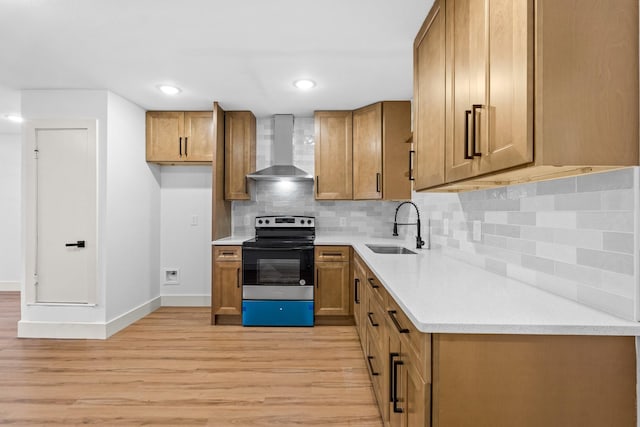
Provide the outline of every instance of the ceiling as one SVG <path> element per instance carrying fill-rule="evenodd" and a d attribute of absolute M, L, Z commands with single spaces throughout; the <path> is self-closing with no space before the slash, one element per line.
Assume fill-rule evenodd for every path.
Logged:
<path fill-rule="evenodd" d="M 381 100 L 408 99 L 412 96 L 412 41 L 434 0 L 382 0 L 141 0 L 129 1 L 93 0 L 0 0 L 0 132 L 20 129 L 5 119 L 6 114 L 19 112 L 19 90 L 27 89 L 108 89 L 149 110 L 209 110 L 217 100 L 225 110 L 252 110 L 259 118 L 281 112 L 309 116 L 317 109 L 351 109 Z M 314 89 L 302 92 L 293 86 L 293 80 L 309 77 L 318 83 Z M 156 87 L 165 82 L 182 88 L 182 93 L 172 97 L 162 94 Z"/>

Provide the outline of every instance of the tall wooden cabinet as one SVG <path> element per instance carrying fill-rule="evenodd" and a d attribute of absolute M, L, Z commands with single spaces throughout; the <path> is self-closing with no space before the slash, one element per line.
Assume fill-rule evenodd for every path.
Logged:
<path fill-rule="evenodd" d="M 411 137 L 411 107 L 409 101 L 384 101 L 353 111 L 353 199 L 372 199 L 401 200 L 410 199 L 411 195 L 410 168 L 410 157 L 411 145 L 407 142 Z"/>
<path fill-rule="evenodd" d="M 440 187 L 445 190 L 465 190 L 551 178 L 638 164 L 638 1 L 583 0 L 578 8 L 571 2 L 548 0 L 479 1 L 465 0 L 437 0 L 414 42 L 414 142 L 416 146 L 416 190 Z"/>
<path fill-rule="evenodd" d="M 225 114 L 225 200 L 250 200 L 250 195 L 246 175 L 255 171 L 256 165 L 256 117 L 249 111 L 227 111 Z"/>
<path fill-rule="evenodd" d="M 331 200 L 352 199 L 353 195 L 352 178 L 352 111 L 315 111 L 315 171 L 316 175 L 315 188 L 315 198 Z"/>
<path fill-rule="evenodd" d="M 213 156 L 213 116 L 211 111 L 187 111 L 183 112 L 169 111 L 148 111 L 146 115 L 146 161 L 151 162 L 170 164 L 179 163 L 211 163 Z"/>
<path fill-rule="evenodd" d="M 242 246 L 213 246 L 213 261 L 212 290 L 212 324 L 240 324 L 242 312 Z"/>

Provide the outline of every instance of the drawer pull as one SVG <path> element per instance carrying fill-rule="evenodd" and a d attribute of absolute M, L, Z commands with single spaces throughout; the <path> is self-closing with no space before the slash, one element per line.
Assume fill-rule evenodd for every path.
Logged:
<path fill-rule="evenodd" d="M 399 403 L 398 394 L 398 366 L 405 364 L 401 360 L 397 360 L 393 362 L 393 368 L 392 372 L 393 376 L 393 413 L 404 413 L 403 409 L 398 407 L 398 401 Z"/>
<path fill-rule="evenodd" d="M 387 310 L 388 313 L 399 333 L 408 333 L 411 331 L 410 330 L 406 328 L 402 328 L 396 317 L 397 311 L 395 310 Z"/>
<path fill-rule="evenodd" d="M 321 257 L 341 257 L 344 255 L 340 252 L 322 252 L 321 255 Z"/>
<path fill-rule="evenodd" d="M 224 256 L 234 256 L 236 255 L 235 252 L 221 252 L 221 255 Z"/>
<path fill-rule="evenodd" d="M 378 376 L 379 374 L 379 372 L 375 372 L 371 362 L 374 357 L 375 356 L 367 356 L 367 359 L 371 375 L 374 376 Z"/>
<path fill-rule="evenodd" d="M 379 324 L 375 322 L 372 318 L 372 317 L 374 313 L 373 312 L 369 312 L 368 311 L 367 316 L 370 322 L 371 326 L 375 327 L 379 326 Z"/>
<path fill-rule="evenodd" d="M 399 357 L 399 353 L 391 352 L 389 355 L 389 372 L 390 376 L 389 385 L 389 400 L 390 402 L 394 402 L 395 398 L 394 390 L 395 392 L 395 390 L 393 385 L 395 381 L 394 376 L 394 369 L 393 371 L 395 357 Z"/>
<path fill-rule="evenodd" d="M 368 278 L 368 282 L 370 283 L 371 287 L 375 289 L 379 288 L 379 285 L 378 285 L 374 283 L 374 279 L 372 278 Z"/>
<path fill-rule="evenodd" d="M 360 303 L 359 292 L 359 286 L 360 282 L 359 278 L 355 278 L 354 281 L 354 302 L 355 304 L 359 304 Z"/>

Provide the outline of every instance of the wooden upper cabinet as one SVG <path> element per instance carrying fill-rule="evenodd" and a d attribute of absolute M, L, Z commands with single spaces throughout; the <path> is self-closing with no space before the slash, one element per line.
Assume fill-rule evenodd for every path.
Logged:
<path fill-rule="evenodd" d="M 316 174 L 315 189 L 315 199 L 326 199 L 330 200 L 353 199 L 352 172 L 352 111 L 315 111 L 315 170 Z"/>
<path fill-rule="evenodd" d="M 146 161 L 171 164 L 180 163 L 211 163 L 213 155 L 213 116 L 211 111 L 189 111 L 185 112 L 163 111 L 149 111 L 146 115 Z"/>
<path fill-rule="evenodd" d="M 476 189 L 545 179 L 638 164 L 638 1 L 583 0 L 577 9 L 572 3 L 552 0 L 440 0 L 435 3 L 415 41 L 414 50 L 414 140 L 416 144 L 416 190 L 439 187 L 447 191 Z M 444 84 L 439 51 L 445 45 Z M 444 110 L 444 152 L 440 145 Z M 444 89 L 445 109 L 440 109 Z M 441 34 L 443 21 L 445 34 L 443 43 Z"/>
<path fill-rule="evenodd" d="M 414 133 L 413 142 L 415 146 L 414 173 L 414 190 L 420 190 L 445 183 L 445 59 L 445 11 L 441 0 L 436 1 L 415 40 L 414 47 L 414 119 L 419 117 L 419 120 L 414 120 Z"/>
<path fill-rule="evenodd" d="M 533 99 L 532 34 L 528 29 L 533 10 L 533 3 L 527 0 L 481 2 L 469 0 L 446 0 L 446 26 L 450 43 L 448 50 L 451 72 L 447 74 L 448 100 L 447 111 L 451 111 L 446 141 L 445 174 L 447 181 L 453 181 L 533 162 Z"/>
<path fill-rule="evenodd" d="M 353 199 L 382 199 L 382 103 L 377 103 L 354 111 L 353 113 Z"/>
<path fill-rule="evenodd" d="M 184 133 L 185 137 L 184 146 L 184 155 L 188 161 L 200 161 L 211 162 L 213 155 L 213 116 L 211 111 L 204 112 L 190 111 L 184 113 Z"/>
<path fill-rule="evenodd" d="M 249 200 L 250 197 L 246 175 L 255 171 L 256 163 L 256 117 L 249 111 L 227 111 L 225 114 L 225 200 Z"/>
<path fill-rule="evenodd" d="M 353 111 L 353 173 L 354 199 L 406 200 L 411 198 L 410 164 L 411 138 L 411 105 L 409 101 L 385 101 Z"/>

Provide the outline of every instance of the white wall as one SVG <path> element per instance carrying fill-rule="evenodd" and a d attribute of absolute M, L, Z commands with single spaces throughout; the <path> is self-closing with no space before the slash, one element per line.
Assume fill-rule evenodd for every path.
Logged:
<path fill-rule="evenodd" d="M 209 305 L 211 292 L 211 201 L 212 171 L 210 166 L 163 166 L 161 173 L 161 223 L 160 242 L 161 249 L 160 276 L 161 292 L 163 299 L 163 305 Z M 167 268 L 180 270 L 179 285 L 166 284 L 163 271 Z"/>
<path fill-rule="evenodd" d="M 160 221 L 160 166 L 146 163 L 145 156 L 145 111 L 141 108 L 116 94 L 108 93 L 106 201 L 106 227 L 104 231 L 106 258 L 106 321 L 110 321 L 151 300 L 159 297 Z"/>
<path fill-rule="evenodd" d="M 21 134 L 0 134 L 0 260 L 0 290 L 17 290 L 23 275 L 22 269 L 21 244 L 21 188 L 20 184 L 21 170 Z"/>

